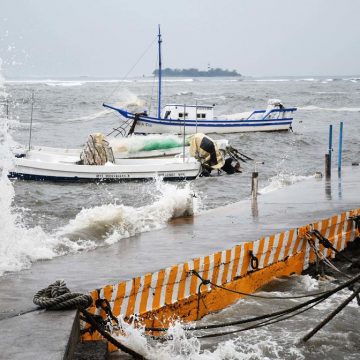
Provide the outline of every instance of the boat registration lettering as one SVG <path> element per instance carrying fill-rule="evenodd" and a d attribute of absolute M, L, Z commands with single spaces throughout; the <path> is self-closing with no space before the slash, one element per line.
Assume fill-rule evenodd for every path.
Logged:
<path fill-rule="evenodd" d="M 143 126 L 148 127 L 152 127 L 152 124 L 146 122 L 138 121 L 137 125 L 138 123 L 139 127 L 140 125 Z"/>
<path fill-rule="evenodd" d="M 185 177 L 185 173 L 178 173 L 170 172 L 167 172 L 163 173 L 158 173 L 158 176 L 163 177 Z"/>
<path fill-rule="evenodd" d="M 128 174 L 96 174 L 96 178 L 103 179 L 112 179 L 123 178 L 127 178 L 131 176 Z"/>

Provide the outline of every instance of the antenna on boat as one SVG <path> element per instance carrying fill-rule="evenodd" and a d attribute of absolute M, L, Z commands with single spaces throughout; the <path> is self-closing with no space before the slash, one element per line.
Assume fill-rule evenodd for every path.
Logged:
<path fill-rule="evenodd" d="M 195 113 L 196 125 L 196 131 L 195 131 L 197 134 L 198 120 L 198 99 L 196 99 Z"/>
<path fill-rule="evenodd" d="M 162 71 L 161 52 L 161 44 L 162 42 L 160 29 L 160 25 L 158 25 L 158 50 L 159 60 L 158 79 L 159 82 L 158 87 L 158 117 L 160 120 L 161 116 L 161 83 Z"/>
<path fill-rule="evenodd" d="M 29 140 L 28 149 L 30 152 L 31 144 L 32 128 L 33 115 L 34 101 L 34 91 L 32 91 L 31 102 L 31 110 L 30 123 L 29 136 Z"/>
<path fill-rule="evenodd" d="M 183 120 L 184 118 L 183 125 L 183 162 L 185 162 L 185 131 L 186 125 L 185 127 L 186 111 L 186 104 L 184 104 L 184 109 Z"/>

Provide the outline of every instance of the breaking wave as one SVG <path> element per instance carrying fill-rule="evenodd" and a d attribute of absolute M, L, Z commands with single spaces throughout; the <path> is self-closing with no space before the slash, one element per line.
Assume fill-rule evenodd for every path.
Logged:
<path fill-rule="evenodd" d="M 245 360 L 280 359 L 301 359 L 314 358 L 327 358 L 336 349 L 340 349 L 339 355 L 349 334 L 344 333 L 342 326 L 326 328 L 322 330 L 320 346 L 307 346 L 300 343 L 300 339 L 304 336 L 307 331 L 316 325 L 318 321 L 329 313 L 329 309 L 334 309 L 349 296 L 350 290 L 343 290 L 315 307 L 310 317 L 308 311 L 293 318 L 286 320 L 286 325 L 282 322 L 265 327 L 236 334 L 229 337 L 220 336 L 213 339 L 200 340 L 196 336 L 204 334 L 216 334 L 217 330 L 210 330 L 193 332 L 185 331 L 181 323 L 176 321 L 170 326 L 166 337 L 161 342 L 146 335 L 144 329 L 127 323 L 120 316 L 119 321 L 122 331 L 116 338 L 122 343 L 148 359 L 155 360 L 166 360 L 170 359 L 183 360 L 220 360 L 241 359 Z M 284 308 L 300 304 L 304 300 L 284 300 L 276 303 L 250 298 L 243 298 L 233 305 L 219 312 L 207 316 L 196 324 L 200 325 L 225 323 L 237 319 L 257 314 L 270 313 L 279 307 Z M 285 278 L 275 279 L 269 289 L 258 293 L 267 296 L 288 296 L 327 289 L 332 283 L 326 280 L 319 281 L 307 275 L 301 276 L 294 276 Z M 355 310 L 357 306 L 355 300 L 346 311 L 351 311 L 351 306 Z M 339 317 L 334 322 L 339 321 L 339 325 L 344 322 L 344 318 Z M 356 341 L 350 341 L 350 346 L 356 349 Z M 240 328 L 235 326 L 227 329 L 235 330 Z"/>
<path fill-rule="evenodd" d="M 327 111 L 346 112 L 360 112 L 360 107 L 348 107 L 332 108 L 320 107 L 312 105 L 308 105 L 310 106 L 300 107 L 298 107 L 298 110 L 309 111 L 316 111 L 318 110 L 323 111 Z"/>
<path fill-rule="evenodd" d="M 298 182 L 304 181 L 315 177 L 315 175 L 306 176 L 302 175 L 298 175 L 289 173 L 280 172 L 280 173 L 274 176 L 269 179 L 269 184 L 263 188 L 259 190 L 259 194 L 264 194 L 272 192 L 290 185 L 294 184 Z"/>
<path fill-rule="evenodd" d="M 51 258 L 55 254 L 53 248 L 53 240 L 44 233 L 40 227 L 28 228 L 24 224 L 22 216 L 22 210 L 18 208 L 14 205 L 14 201 L 15 193 L 14 188 L 7 175 L 13 164 L 11 148 L 16 145 L 9 132 L 10 123 L 14 124 L 15 120 L 10 120 L 5 117 L 3 113 L 0 113 L 0 166 L 1 170 L 0 181 L 0 227 L 1 231 L 0 252 L 0 277 L 4 272 L 11 271 L 17 271 L 30 266 L 31 262 L 41 259 Z M 3 80 L 0 73 L 0 99 L 6 99 L 7 95 Z M 0 70 L 1 72 L 1 58 L 0 60 Z"/>
<path fill-rule="evenodd" d="M 76 217 L 63 227 L 48 233 L 40 226 L 28 227 L 24 220 L 27 209 L 20 208 L 14 203 L 15 191 L 13 184 L 8 178 L 7 174 L 13 166 L 13 157 L 11 149 L 17 145 L 10 135 L 10 125 L 14 126 L 15 120 L 6 118 L 3 113 L 0 113 L 0 225 L 1 232 L 0 251 L 0 276 L 7 272 L 14 272 L 31 267 L 32 262 L 49 259 L 69 253 L 96 248 L 96 247 L 114 243 L 126 237 L 130 237 L 139 233 L 164 227 L 169 220 L 196 212 L 200 203 L 200 199 L 193 197 L 193 191 L 188 183 L 183 186 L 164 183 L 159 179 L 154 183 L 150 191 L 153 200 L 151 204 L 137 208 L 114 203 L 81 210 Z M 1 58 L 0 60 L 0 100 L 7 98 L 4 81 L 1 77 Z M 136 101 L 136 97 L 129 100 Z"/>
<path fill-rule="evenodd" d="M 72 241 L 85 240 L 91 240 L 90 247 L 95 247 L 102 243 L 105 244 L 111 244 L 123 239 L 137 234 L 163 228 L 169 220 L 179 217 L 190 215 L 198 211 L 200 202 L 199 198 L 193 196 L 193 191 L 188 183 L 182 188 L 157 180 L 155 184 L 158 194 L 155 200 L 152 204 L 137 208 L 120 204 L 109 204 L 81 210 L 79 214 L 64 227 L 57 232 L 58 237 L 68 239 Z"/>

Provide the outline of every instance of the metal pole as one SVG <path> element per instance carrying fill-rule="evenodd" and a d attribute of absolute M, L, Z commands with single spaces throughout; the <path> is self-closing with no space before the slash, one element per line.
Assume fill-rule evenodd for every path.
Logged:
<path fill-rule="evenodd" d="M 183 120 L 184 118 L 183 125 L 183 162 L 185 162 L 185 124 L 186 110 L 186 106 L 184 103 L 184 107 Z"/>
<path fill-rule="evenodd" d="M 158 83 L 159 81 L 158 88 L 158 117 L 160 120 L 161 116 L 161 89 L 162 71 L 161 50 L 161 44 L 162 42 L 160 28 L 160 24 L 158 27 L 158 53 L 159 59 L 158 78 Z"/>
<path fill-rule="evenodd" d="M 31 111 L 30 122 L 29 139 L 28 149 L 30 152 L 31 145 L 32 129 L 33 114 L 34 102 L 34 91 L 32 91 L 31 104 Z"/>
<path fill-rule="evenodd" d="M 343 122 L 340 122 L 340 128 L 339 141 L 338 158 L 338 172 L 339 176 L 341 174 L 342 158 L 342 149 L 343 131 Z"/>
<path fill-rule="evenodd" d="M 329 143 L 328 152 L 329 156 L 330 166 L 331 168 L 332 149 L 333 151 L 332 146 L 332 142 L 333 126 L 331 125 L 329 125 Z"/>

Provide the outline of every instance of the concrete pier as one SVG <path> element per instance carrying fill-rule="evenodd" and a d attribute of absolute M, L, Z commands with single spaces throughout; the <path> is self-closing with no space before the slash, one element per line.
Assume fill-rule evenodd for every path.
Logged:
<path fill-rule="evenodd" d="M 343 168 L 341 179 L 335 176 L 328 180 L 324 178 L 313 178 L 265 195 L 258 196 L 257 201 L 249 199 L 209 211 L 193 218 L 176 219 L 163 229 L 142 234 L 123 240 L 116 244 L 91 251 L 57 258 L 50 261 L 37 262 L 30 269 L 19 273 L 6 275 L 0 279 L 0 319 L 15 313 L 32 308 L 32 298 L 35 292 L 58 279 L 65 279 L 69 288 L 74 291 L 87 292 L 98 287 L 124 280 L 187 260 L 231 247 L 241 242 L 254 240 L 334 215 L 347 210 L 358 208 L 360 204 L 359 182 L 360 178 L 360 167 Z M 18 358 L 57 359 L 64 358 L 68 344 L 64 339 L 70 335 L 74 321 L 74 313 L 33 312 L 28 314 L 0 321 L 0 352 L 9 356 L 3 358 L 16 359 L 17 353 L 22 355 Z M 35 333 L 33 328 L 37 323 L 39 327 Z M 25 336 L 30 341 L 23 341 Z M 59 345 L 55 350 L 54 343 Z"/>

